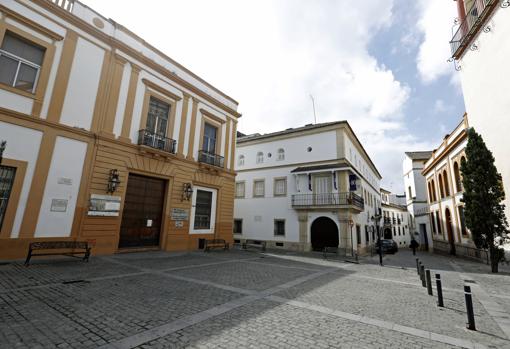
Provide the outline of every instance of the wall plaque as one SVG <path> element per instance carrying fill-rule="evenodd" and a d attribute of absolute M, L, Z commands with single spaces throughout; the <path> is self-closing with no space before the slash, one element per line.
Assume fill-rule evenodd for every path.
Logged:
<path fill-rule="evenodd" d="M 50 211 L 55 212 L 66 212 L 67 210 L 67 208 L 68 200 L 64 199 L 52 199 L 51 203 L 51 207 Z"/>
<path fill-rule="evenodd" d="M 178 228 L 183 228 L 184 226 L 184 222 L 182 221 L 175 221 L 175 227 Z"/>
<path fill-rule="evenodd" d="M 171 219 L 177 221 L 184 221 L 189 219 L 189 211 L 185 209 L 177 208 L 173 208 L 171 211 Z"/>
<path fill-rule="evenodd" d="M 92 194 L 90 200 L 88 215 L 91 216 L 119 216 L 121 197 L 117 196 L 104 195 Z"/>
<path fill-rule="evenodd" d="M 66 185 L 72 185 L 72 179 L 70 178 L 63 177 L 59 177 L 57 180 L 58 185 L 59 184 Z"/>

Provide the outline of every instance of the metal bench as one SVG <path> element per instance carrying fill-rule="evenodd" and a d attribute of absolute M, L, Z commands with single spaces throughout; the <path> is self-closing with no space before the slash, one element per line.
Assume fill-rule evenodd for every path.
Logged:
<path fill-rule="evenodd" d="M 262 252 L 263 251 L 266 251 L 266 241 L 254 240 L 245 240 L 242 244 L 242 249 L 247 250 L 248 247 L 253 247 L 260 248 Z"/>
<path fill-rule="evenodd" d="M 215 248 L 221 248 L 225 250 L 229 250 L 229 243 L 228 243 L 223 239 L 210 239 L 205 241 L 204 250 L 204 252 L 208 252 L 210 249 Z"/>
<path fill-rule="evenodd" d="M 25 261 L 25 266 L 29 266 L 30 261 L 33 256 L 62 255 L 80 258 L 75 255 L 83 255 L 82 260 L 88 262 L 89 260 L 91 248 L 88 244 L 88 242 L 82 241 L 45 241 L 43 242 L 34 242 L 30 243 L 28 252 L 27 257 Z M 46 252 L 49 250 L 61 250 L 56 252 Z M 44 251 L 40 252 L 34 253 L 34 251 Z"/>

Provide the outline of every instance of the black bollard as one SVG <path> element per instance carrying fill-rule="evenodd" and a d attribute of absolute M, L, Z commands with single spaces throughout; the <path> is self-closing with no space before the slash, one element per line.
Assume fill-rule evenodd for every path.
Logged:
<path fill-rule="evenodd" d="M 416 258 L 416 265 L 417 273 L 419 276 L 420 272 L 419 263 L 420 263 L 418 258 Z"/>
<path fill-rule="evenodd" d="M 442 286 L 440 274 L 435 274 L 436 280 L 436 285 L 437 289 L 438 299 L 437 305 L 440 307 L 444 307 L 443 297 L 442 290 Z"/>
<path fill-rule="evenodd" d="M 470 330 L 476 331 L 474 313 L 473 307 L 471 290 L 470 286 L 465 285 L 464 287 L 466 306 L 467 312 L 468 322 L 465 326 Z"/>
<path fill-rule="evenodd" d="M 421 270 L 420 277 L 421 275 L 422 286 L 424 287 L 428 286 L 426 285 L 425 272 L 425 266 L 423 265 L 421 265 Z"/>
<path fill-rule="evenodd" d="M 426 271 L 426 281 L 428 294 L 431 296 L 433 295 L 432 285 L 431 280 L 431 272 L 428 268 Z"/>
<path fill-rule="evenodd" d="M 422 267 L 422 263 L 423 262 L 419 261 L 418 268 L 418 274 L 420 278 L 421 281 L 422 279 L 422 272 L 421 274 Z"/>

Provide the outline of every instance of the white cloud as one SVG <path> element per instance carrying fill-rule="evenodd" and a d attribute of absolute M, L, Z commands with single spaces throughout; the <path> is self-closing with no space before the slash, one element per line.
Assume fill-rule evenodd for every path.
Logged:
<path fill-rule="evenodd" d="M 451 55 L 449 41 L 452 35 L 452 29 L 454 20 L 457 15 L 455 3 L 451 1 L 439 0 L 419 0 L 417 6 L 420 13 L 420 17 L 418 21 L 418 29 L 423 35 L 423 40 L 420 46 L 417 58 L 417 66 L 420 77 L 424 83 L 429 83 L 434 81 L 440 77 L 449 75 L 453 73 L 452 63 L 448 63 L 447 60 Z"/>
<path fill-rule="evenodd" d="M 146 2 L 144 6 L 127 6 L 125 0 L 82 0 L 87 4 L 124 25 L 203 78 L 240 102 L 239 110 L 243 113 L 238 129 L 245 133 L 262 133 L 300 126 L 314 122 L 310 94 L 315 97 L 318 122 L 348 120 L 378 166 L 383 176 L 401 180 L 401 162 L 403 152 L 421 146 L 413 137 L 405 135 L 403 107 L 410 96 L 410 88 L 397 80 L 393 73 L 370 54 L 368 48 L 375 34 L 392 25 L 393 0 L 374 0 L 363 2 L 354 2 L 350 0 L 322 1 L 289 0 L 273 1 L 269 0 L 251 1 L 221 0 L 156 1 Z"/>

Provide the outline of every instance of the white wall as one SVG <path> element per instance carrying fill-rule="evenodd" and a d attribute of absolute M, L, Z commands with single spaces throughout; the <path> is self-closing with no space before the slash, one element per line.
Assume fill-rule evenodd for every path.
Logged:
<path fill-rule="evenodd" d="M 32 99 L 0 88 L 0 106 L 7 109 L 13 110 L 17 112 L 30 115 L 32 109 L 33 103 Z"/>
<path fill-rule="evenodd" d="M 87 143 L 59 136 L 56 140 L 55 147 L 47 179 L 35 234 L 34 237 L 65 237 L 70 236 L 80 184 L 85 156 L 87 148 Z M 57 199 L 67 200 L 67 208 L 65 212 L 51 212 L 52 200 Z"/>
<path fill-rule="evenodd" d="M 77 127 L 89 130 L 92 122 L 95 104 L 105 52 L 104 50 L 86 40 L 79 38 L 77 43 L 75 56 L 73 61 L 67 90 L 64 101 L 61 118 L 61 123 L 65 124 L 72 127 Z"/>
<path fill-rule="evenodd" d="M 16 212 L 13 228 L 11 234 L 11 238 L 15 238 L 19 236 L 19 232 L 25 209 L 29 192 L 32 182 L 34 170 L 39 152 L 42 136 L 42 132 L 27 128 L 3 122 L 0 121 L 0 139 L 7 141 L 7 146 L 4 153 L 4 158 L 27 162 L 27 167 L 18 205 Z"/>
<path fill-rule="evenodd" d="M 488 148 L 492 151 L 496 161 L 496 165 L 503 178 L 503 182 L 506 192 L 506 215 L 510 219 L 510 160 L 510 139 L 507 134 L 510 129 L 510 100 L 508 92 L 510 88 L 510 66 L 507 61 L 510 56 L 510 44 L 508 40 L 510 36 L 510 10 L 497 6 L 493 18 L 487 23 L 491 26 L 491 30 L 488 34 L 481 31 L 475 41 L 478 47 L 475 51 L 466 50 L 461 62 L 462 69 L 460 75 L 469 124 L 474 127 L 477 132 L 481 134 Z"/>

